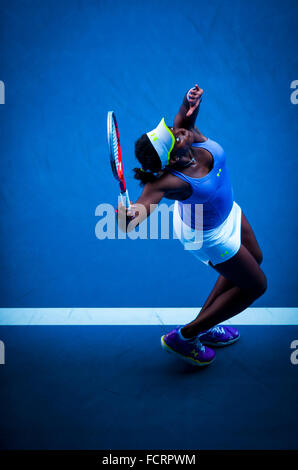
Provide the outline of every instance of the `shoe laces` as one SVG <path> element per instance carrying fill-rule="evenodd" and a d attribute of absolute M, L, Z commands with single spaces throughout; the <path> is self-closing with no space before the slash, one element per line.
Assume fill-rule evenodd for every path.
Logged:
<path fill-rule="evenodd" d="M 188 341 L 194 345 L 194 347 L 203 352 L 205 352 L 205 347 L 200 341 L 200 336 L 201 335 L 197 336 L 193 339 Z M 180 328 L 180 326 L 177 326 L 177 328 Z"/>
<path fill-rule="evenodd" d="M 193 341 L 194 346 L 199 350 L 203 352 L 205 352 L 205 347 L 200 341 L 200 339 L 198 335 Z"/>
<path fill-rule="evenodd" d="M 207 332 L 210 333 L 212 337 L 213 335 L 213 337 L 221 334 L 225 334 L 225 331 L 223 327 L 221 326 L 216 326 L 212 328 Z"/>

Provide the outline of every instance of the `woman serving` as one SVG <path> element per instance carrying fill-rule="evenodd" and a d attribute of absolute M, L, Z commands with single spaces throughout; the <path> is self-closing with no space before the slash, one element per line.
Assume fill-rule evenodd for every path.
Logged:
<path fill-rule="evenodd" d="M 197 317 L 190 323 L 182 327 L 178 327 L 161 338 L 162 347 L 195 365 L 201 366 L 210 364 L 215 359 L 215 352 L 209 346 L 218 347 L 232 344 L 240 338 L 239 332 L 234 328 L 218 325 L 249 307 L 258 298 L 263 295 L 267 287 L 267 281 L 264 273 L 261 269 L 262 253 L 252 229 L 241 209 L 234 199 L 224 150 L 218 143 L 204 136 L 195 125 L 203 93 L 196 84 L 185 96 L 182 104 L 175 118 L 173 127 L 168 127 L 163 118 L 156 128 L 140 137 L 135 145 L 135 154 L 142 167 L 134 169 L 135 177 L 144 187 L 142 193 L 130 211 L 119 203 L 118 210 L 118 222 L 122 221 L 122 230 L 131 230 L 152 212 L 153 208 L 164 198 L 175 200 L 174 215 L 174 229 L 183 246 L 201 238 L 203 243 L 200 249 L 193 249 L 188 245 L 187 249 L 201 261 L 219 273 L 217 281 Z M 203 207 L 203 225 L 200 218 L 196 217 L 198 207 Z"/>

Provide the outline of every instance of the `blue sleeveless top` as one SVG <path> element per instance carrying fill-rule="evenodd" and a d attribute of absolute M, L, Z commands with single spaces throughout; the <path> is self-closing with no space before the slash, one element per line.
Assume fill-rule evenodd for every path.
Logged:
<path fill-rule="evenodd" d="M 195 204 L 203 204 L 203 230 L 208 230 L 218 227 L 228 217 L 233 205 L 233 191 L 226 162 L 225 152 L 219 144 L 211 139 L 207 139 L 207 141 L 200 143 L 193 143 L 192 147 L 198 147 L 203 148 L 209 151 L 213 157 L 214 161 L 214 165 L 211 171 L 205 176 L 201 178 L 193 178 L 175 170 L 169 170 L 173 174 L 190 184 L 192 189 L 192 193 L 190 197 L 182 201 L 178 201 L 179 207 L 179 214 L 184 223 L 192 228 L 199 228 L 195 226 Z"/>

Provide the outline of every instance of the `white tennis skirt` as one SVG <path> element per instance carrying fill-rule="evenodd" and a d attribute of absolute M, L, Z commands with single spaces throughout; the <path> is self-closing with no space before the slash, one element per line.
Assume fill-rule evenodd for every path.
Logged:
<path fill-rule="evenodd" d="M 174 210 L 174 231 L 176 236 L 184 246 L 184 249 L 192 253 L 194 256 L 207 265 L 211 262 L 214 265 L 227 261 L 237 253 L 241 245 L 241 224 L 242 212 L 240 207 L 234 200 L 232 208 L 228 216 L 220 226 L 210 230 L 199 230 L 193 229 L 184 223 L 180 216 L 178 206 L 178 201 L 175 201 Z"/>

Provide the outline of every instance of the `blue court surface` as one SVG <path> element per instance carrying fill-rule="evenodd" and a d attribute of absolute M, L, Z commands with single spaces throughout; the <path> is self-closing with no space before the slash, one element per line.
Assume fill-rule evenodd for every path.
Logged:
<path fill-rule="evenodd" d="M 298 368 L 297 361 L 298 321 L 297 250 L 298 218 L 297 194 L 298 66 L 297 1 L 181 0 L 114 0 L 0 0 L 0 273 L 0 449 L 298 449 Z M 240 205 L 255 234 L 263 254 L 262 268 L 268 280 L 268 290 L 249 308 L 226 323 L 240 328 L 240 342 L 218 351 L 215 362 L 203 369 L 195 368 L 164 352 L 160 346 L 160 336 L 175 326 L 193 320 L 216 282 L 217 274 L 185 251 L 177 239 L 121 239 L 117 236 L 100 239 L 97 235 L 101 204 L 109 204 L 114 217 L 119 188 L 111 173 L 107 144 L 106 117 L 109 110 L 116 112 L 120 132 L 126 180 L 132 202 L 138 198 L 141 190 L 131 171 L 136 165 L 133 143 L 144 133 L 154 128 L 163 116 L 171 125 L 186 92 L 197 82 L 204 92 L 197 124 L 204 135 L 219 142 L 225 150 L 236 202 Z"/>
<path fill-rule="evenodd" d="M 293 340 L 298 339 L 298 325 L 289 324 L 297 311 L 274 309 L 266 313 L 259 308 L 238 316 L 238 325 L 241 335 L 239 343 L 218 350 L 215 362 L 206 368 L 197 368 L 177 359 L 160 348 L 160 336 L 172 328 L 167 323 L 167 309 L 156 312 L 154 319 L 150 310 L 146 313 L 152 324 L 124 325 L 95 325 L 96 312 L 85 314 L 84 325 L 74 325 L 79 312 L 71 308 L 67 312 L 52 312 L 52 317 L 60 313 L 62 325 L 48 325 L 49 312 L 31 311 L 31 323 L 20 325 L 15 311 L 11 313 L 13 325 L 0 327 L 0 334 L 5 346 L 5 365 L 0 368 L 1 384 L 0 396 L 1 420 L 1 448 L 6 449 L 297 449 L 297 412 L 298 365 L 291 358 L 294 351 L 291 347 Z M 247 325 L 250 316 L 261 323 L 262 313 L 269 325 Z M 176 316 L 186 320 L 190 311 L 176 312 Z M 137 321 L 136 313 L 132 312 L 131 317 Z"/>

